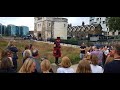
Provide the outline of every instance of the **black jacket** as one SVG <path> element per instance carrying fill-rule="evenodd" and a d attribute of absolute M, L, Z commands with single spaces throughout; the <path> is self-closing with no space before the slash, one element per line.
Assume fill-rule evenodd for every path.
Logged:
<path fill-rule="evenodd" d="M 17 54 L 18 50 L 16 47 L 12 46 L 13 47 L 8 47 L 9 50 L 13 52 L 13 59 L 18 59 L 18 58 Z"/>

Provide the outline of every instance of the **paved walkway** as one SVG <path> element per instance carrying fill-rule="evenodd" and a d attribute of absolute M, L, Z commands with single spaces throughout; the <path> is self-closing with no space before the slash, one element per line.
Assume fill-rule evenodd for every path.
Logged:
<path fill-rule="evenodd" d="M 63 46 L 71 47 L 75 48 L 79 48 L 81 46 L 75 45 L 68 44 L 60 43 L 62 47 Z M 49 42 L 41 41 L 35 41 L 37 42 L 41 42 L 45 43 L 54 44 L 54 42 L 51 42 L 47 41 Z"/>

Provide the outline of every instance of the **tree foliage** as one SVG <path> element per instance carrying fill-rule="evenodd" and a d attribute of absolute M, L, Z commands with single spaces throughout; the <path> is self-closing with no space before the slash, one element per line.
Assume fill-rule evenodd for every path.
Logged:
<path fill-rule="evenodd" d="M 108 18 L 107 19 L 107 23 L 110 31 L 113 31 L 120 30 L 120 17 L 110 17 Z"/>

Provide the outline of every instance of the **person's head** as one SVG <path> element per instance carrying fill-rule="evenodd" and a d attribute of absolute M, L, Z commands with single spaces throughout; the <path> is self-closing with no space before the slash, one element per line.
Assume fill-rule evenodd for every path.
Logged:
<path fill-rule="evenodd" d="M 45 72 L 49 72 L 50 68 L 51 70 L 51 65 L 49 60 L 46 59 L 42 61 L 41 64 L 41 69 L 43 73 Z"/>
<path fill-rule="evenodd" d="M 60 64 L 61 66 L 65 68 L 69 68 L 71 65 L 71 60 L 66 56 L 65 55 L 62 59 L 62 60 Z"/>
<path fill-rule="evenodd" d="M 100 50 L 103 50 L 103 46 L 100 46 Z"/>
<path fill-rule="evenodd" d="M 12 57 L 13 55 L 12 51 L 11 51 L 7 49 L 6 50 L 2 50 L 1 57 L 1 58 L 8 57 Z"/>
<path fill-rule="evenodd" d="M 32 56 L 35 57 L 39 56 L 39 54 L 38 49 L 34 49 L 32 52 Z"/>
<path fill-rule="evenodd" d="M 8 46 L 15 46 L 16 42 L 15 40 L 10 40 L 8 44 Z"/>
<path fill-rule="evenodd" d="M 114 59 L 114 50 L 111 50 L 109 54 L 111 58 L 112 56 Z"/>
<path fill-rule="evenodd" d="M 105 46 L 104 50 L 108 50 L 107 46 Z"/>
<path fill-rule="evenodd" d="M 33 58 L 27 58 L 19 71 L 19 73 L 31 73 L 35 72 L 36 67 L 36 63 L 35 63 Z"/>
<path fill-rule="evenodd" d="M 8 57 L 4 57 L 3 59 L 2 57 L 0 68 L 3 69 L 8 69 L 13 67 L 13 65 L 9 58 Z"/>
<path fill-rule="evenodd" d="M 7 49 L 6 51 L 5 49 L 5 53 L 6 53 L 8 57 L 13 57 L 13 52 Z"/>
<path fill-rule="evenodd" d="M 25 56 L 22 58 L 25 60 L 30 57 L 31 57 L 31 54 L 29 50 L 26 50 L 25 52 Z"/>
<path fill-rule="evenodd" d="M 91 63 L 94 65 L 98 65 L 98 59 L 97 55 L 91 55 Z"/>
<path fill-rule="evenodd" d="M 60 37 L 57 37 L 56 41 L 59 42 L 60 42 Z"/>
<path fill-rule="evenodd" d="M 77 73 L 91 73 L 91 71 L 90 62 L 87 60 L 81 60 L 78 65 L 76 72 Z"/>
<path fill-rule="evenodd" d="M 29 49 L 29 45 L 26 45 L 25 48 L 25 50 Z"/>
<path fill-rule="evenodd" d="M 95 50 L 96 46 L 92 46 L 92 49 Z"/>
<path fill-rule="evenodd" d="M 97 50 L 101 48 L 99 47 L 101 46 L 97 45 L 95 46 L 95 50 Z"/>
<path fill-rule="evenodd" d="M 85 46 L 85 44 L 83 42 L 81 46 Z"/>
<path fill-rule="evenodd" d="M 7 53 L 6 55 L 5 50 L 2 50 L 1 54 L 1 58 L 6 57 L 7 57 Z"/>
<path fill-rule="evenodd" d="M 120 56 L 120 44 L 116 44 L 114 47 L 114 50 L 112 52 L 114 56 Z"/>
<path fill-rule="evenodd" d="M 16 46 L 17 42 L 16 40 L 13 40 L 13 45 Z"/>

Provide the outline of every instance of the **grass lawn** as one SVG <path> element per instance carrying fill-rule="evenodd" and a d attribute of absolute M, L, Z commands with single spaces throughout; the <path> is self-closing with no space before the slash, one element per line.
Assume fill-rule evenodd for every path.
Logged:
<path fill-rule="evenodd" d="M 51 44 L 41 42 L 37 42 L 33 41 L 31 42 L 35 48 L 39 49 L 40 58 L 44 56 L 46 56 L 51 62 L 52 64 L 54 62 L 53 49 L 53 45 Z M 64 56 L 68 56 L 71 60 L 72 64 L 74 64 L 78 63 L 80 59 L 79 58 L 79 51 L 80 53 L 79 48 L 75 48 L 64 46 L 63 45 L 61 49 L 62 55 L 62 56 L 59 60 L 60 63 L 61 58 Z M 22 64 L 22 53 L 24 50 L 25 45 L 30 44 L 30 41 L 21 40 L 17 40 L 17 41 L 16 45 L 19 50 L 18 55 L 19 56 L 18 63 L 18 70 L 19 70 Z M 1 50 L 5 49 L 9 41 L 5 40 L 0 40 L 0 53 L 1 55 Z"/>

